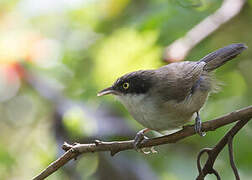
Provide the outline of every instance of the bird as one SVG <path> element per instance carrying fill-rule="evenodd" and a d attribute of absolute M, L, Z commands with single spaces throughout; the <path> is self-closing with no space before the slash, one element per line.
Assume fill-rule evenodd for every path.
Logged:
<path fill-rule="evenodd" d="M 144 134 L 149 131 L 152 130 L 159 132 L 170 130 L 175 130 L 181 128 L 195 117 L 195 132 L 202 136 L 206 135 L 202 131 L 201 124 L 200 111 L 207 100 L 210 93 L 216 89 L 216 82 L 214 74 L 214 70 L 218 68 L 244 51 L 248 47 L 242 43 L 235 43 L 224 47 L 213 52 L 207 55 L 198 61 L 192 61 L 174 62 L 156 69 L 140 70 L 128 73 L 120 77 L 109 87 L 104 89 L 97 94 L 97 96 L 102 96 L 110 94 L 114 95 L 125 107 L 134 119 L 140 123 L 144 128 L 136 134 L 134 141 L 134 146 L 137 150 L 143 141 L 148 138 Z"/>

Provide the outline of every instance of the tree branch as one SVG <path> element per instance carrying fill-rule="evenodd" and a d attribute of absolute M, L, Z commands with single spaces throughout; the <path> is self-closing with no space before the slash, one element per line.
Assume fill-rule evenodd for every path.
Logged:
<path fill-rule="evenodd" d="M 241 121 L 237 122 L 235 126 L 233 126 L 217 144 L 214 148 L 210 149 L 209 148 L 205 148 L 199 152 L 197 160 L 197 165 L 199 173 L 198 178 L 197 176 L 196 180 L 203 180 L 207 174 L 215 174 L 218 180 L 220 177 L 218 173 L 213 167 L 214 164 L 216 159 L 219 154 L 228 143 L 229 145 L 229 153 L 230 163 L 236 178 L 236 180 L 240 180 L 237 169 L 234 162 L 233 157 L 232 140 L 233 138 L 244 125 L 247 124 L 250 119 L 251 118 L 246 118 L 248 119 L 239 120 Z M 200 165 L 200 159 L 203 153 L 205 153 L 205 151 L 208 155 L 208 159 L 204 166 L 203 170 Z"/>
<path fill-rule="evenodd" d="M 185 36 L 176 40 L 165 49 L 164 54 L 164 60 L 168 62 L 182 61 L 187 55 L 193 47 L 194 47 L 204 39 L 214 32 L 215 31 L 222 25 L 230 20 L 235 16 L 238 15 L 246 1 L 247 0 L 223 0 L 223 2 L 220 8 L 215 12 L 206 18 L 187 32 Z"/>
<path fill-rule="evenodd" d="M 85 144 L 78 144 L 70 145 L 66 143 L 61 147 L 66 151 L 64 154 L 51 164 L 37 176 L 32 179 L 35 180 L 39 180 L 43 179 L 47 177 L 56 171 L 65 164 L 72 159 L 74 159 L 79 155 L 85 153 L 91 152 L 108 151 L 113 155 L 114 155 L 118 152 L 131 149 L 134 149 L 134 140 L 130 140 L 128 141 L 119 141 L 109 142 L 95 141 L 95 143 Z M 202 130 L 206 132 L 209 131 L 213 131 L 216 129 L 221 127 L 239 120 L 242 122 L 248 119 L 252 118 L 252 106 L 250 106 L 240 110 L 232 112 L 228 114 L 213 120 L 202 123 Z M 155 138 L 146 140 L 145 142 L 141 144 L 140 148 L 149 147 L 170 143 L 174 143 L 180 140 L 195 134 L 194 125 L 186 126 L 181 130 L 172 134 L 167 135 L 160 137 Z M 204 167 L 203 170 L 204 172 Z"/>
<path fill-rule="evenodd" d="M 228 144 L 229 154 L 230 164 L 233 170 L 236 180 L 240 180 L 239 174 L 236 166 L 234 161 L 233 148 L 233 137 L 230 136 L 228 140 Z"/>

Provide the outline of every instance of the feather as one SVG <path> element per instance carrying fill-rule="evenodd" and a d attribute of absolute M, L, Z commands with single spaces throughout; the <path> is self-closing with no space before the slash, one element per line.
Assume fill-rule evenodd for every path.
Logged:
<path fill-rule="evenodd" d="M 241 43 L 236 43 L 238 44 L 232 44 L 213 52 L 202 58 L 199 62 L 204 62 L 206 63 L 206 67 L 205 65 L 204 70 L 209 72 L 221 66 L 230 60 L 234 58 L 238 55 L 244 50 L 247 49 L 247 46 Z"/>

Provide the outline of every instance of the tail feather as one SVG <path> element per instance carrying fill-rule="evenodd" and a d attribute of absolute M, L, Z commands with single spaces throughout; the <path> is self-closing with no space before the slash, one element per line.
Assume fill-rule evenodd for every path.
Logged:
<path fill-rule="evenodd" d="M 238 44 L 232 44 L 225 47 L 217 50 L 218 51 L 213 52 L 202 58 L 199 62 L 205 62 L 206 64 L 204 68 L 205 71 L 211 71 L 221 66 L 227 62 L 228 61 L 234 58 L 238 55 L 244 50 L 248 48 L 247 47 L 246 45 L 241 43 L 236 43 Z"/>

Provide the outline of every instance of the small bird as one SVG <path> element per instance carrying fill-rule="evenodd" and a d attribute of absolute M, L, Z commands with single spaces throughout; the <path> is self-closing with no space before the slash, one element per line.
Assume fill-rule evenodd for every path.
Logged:
<path fill-rule="evenodd" d="M 195 130 L 199 135 L 204 136 L 205 133 L 201 131 L 201 121 L 199 113 L 200 110 L 206 101 L 210 92 L 214 91 L 216 85 L 214 75 L 212 71 L 216 69 L 235 57 L 248 47 L 241 43 L 229 45 L 209 54 L 198 61 L 188 61 L 172 63 L 161 67 L 157 69 L 147 70 L 139 70 L 124 75 L 116 80 L 112 86 L 101 91 L 96 95 L 101 96 L 111 94 L 115 96 L 126 108 L 136 121 L 143 125 L 146 128 L 138 132 L 135 138 L 134 145 L 137 150 L 142 141 L 147 138 L 143 135 L 150 130 L 154 130 L 160 132 L 167 130 L 173 130 L 181 128 L 186 123 L 193 119 L 196 114 L 195 123 Z"/>

